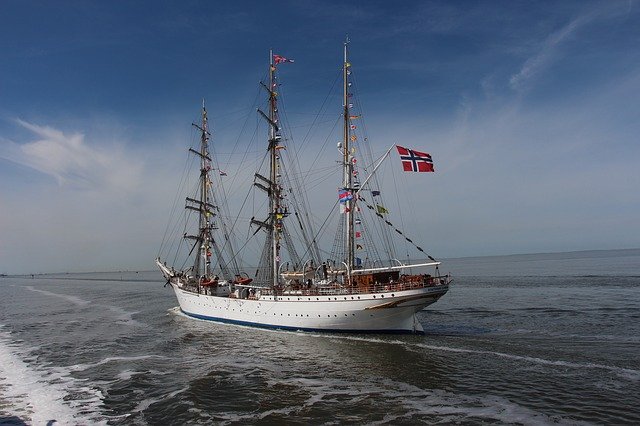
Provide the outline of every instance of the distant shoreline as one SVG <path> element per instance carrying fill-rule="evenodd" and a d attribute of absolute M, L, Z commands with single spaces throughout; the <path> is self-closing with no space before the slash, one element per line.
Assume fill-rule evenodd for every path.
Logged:
<path fill-rule="evenodd" d="M 571 251 L 549 252 L 522 253 L 512 254 L 479 255 L 473 256 L 451 257 L 441 259 L 444 260 L 463 260 L 476 259 L 499 258 L 528 258 L 545 256 L 549 256 L 550 258 L 559 259 L 558 256 L 563 254 L 565 259 L 587 258 L 595 256 L 609 254 L 604 257 L 614 257 L 610 254 L 615 253 L 617 257 L 623 252 L 627 252 L 631 254 L 635 254 L 640 253 L 640 248 L 626 248 L 622 249 L 602 249 L 580 250 Z"/>
<path fill-rule="evenodd" d="M 437 259 L 445 262 L 450 261 L 473 260 L 484 260 L 500 258 L 505 258 L 511 261 L 542 260 L 557 260 L 576 259 L 598 257 L 618 257 L 627 253 L 630 255 L 640 254 L 640 248 L 624 248 L 622 249 L 603 249 L 581 250 L 553 252 L 547 252 L 485 255 L 454 257 L 448 257 Z M 60 272 L 9 274 L 0 274 L 0 278 L 44 278 L 67 279 L 77 279 L 101 281 L 120 281 L 113 278 L 79 277 L 77 275 L 88 274 L 149 274 L 157 271 L 153 269 L 148 270 L 132 270 L 77 272 Z M 156 280 L 144 279 L 127 279 L 123 278 L 122 281 L 156 282 Z M 72 274 L 74 277 L 67 277 Z"/>

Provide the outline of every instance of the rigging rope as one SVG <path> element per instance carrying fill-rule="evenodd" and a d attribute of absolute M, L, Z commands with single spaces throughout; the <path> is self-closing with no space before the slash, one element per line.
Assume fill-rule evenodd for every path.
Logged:
<path fill-rule="evenodd" d="M 417 245 L 400 230 L 394 226 L 391 222 L 385 219 L 382 213 L 378 212 L 376 208 L 371 205 L 361 196 L 359 198 L 360 201 L 363 201 L 366 206 L 375 213 L 375 215 L 382 219 L 385 223 L 385 224 L 391 228 L 397 233 L 402 236 L 405 240 L 411 244 L 419 251 L 426 255 L 431 261 L 437 261 L 433 257 L 426 253 L 422 248 Z"/>

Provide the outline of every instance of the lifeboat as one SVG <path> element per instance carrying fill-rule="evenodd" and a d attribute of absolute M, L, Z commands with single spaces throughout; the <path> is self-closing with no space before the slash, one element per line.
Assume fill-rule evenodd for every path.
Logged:
<path fill-rule="evenodd" d="M 218 281 L 219 280 L 214 279 L 210 279 L 202 278 L 200 282 L 200 286 L 206 287 L 211 286 L 217 285 Z"/>

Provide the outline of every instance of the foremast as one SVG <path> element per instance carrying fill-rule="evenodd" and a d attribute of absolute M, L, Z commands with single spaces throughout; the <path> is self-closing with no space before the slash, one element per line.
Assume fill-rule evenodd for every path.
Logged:
<path fill-rule="evenodd" d="M 197 253 L 193 267 L 193 274 L 197 277 L 209 277 L 211 274 L 211 262 L 213 239 L 212 233 L 213 227 L 212 219 L 214 215 L 215 206 L 210 201 L 208 188 L 212 183 L 210 178 L 211 162 L 212 161 L 209 153 L 209 141 L 210 133 L 208 129 L 208 121 L 206 107 L 203 99 L 202 110 L 202 125 L 194 124 L 192 125 L 201 131 L 201 140 L 199 152 L 190 148 L 190 151 L 196 154 L 200 157 L 199 199 L 186 198 L 187 203 L 186 208 L 191 210 L 195 210 L 199 212 L 199 234 L 196 236 L 185 235 L 185 238 L 194 239 L 196 240 L 193 250 Z"/>

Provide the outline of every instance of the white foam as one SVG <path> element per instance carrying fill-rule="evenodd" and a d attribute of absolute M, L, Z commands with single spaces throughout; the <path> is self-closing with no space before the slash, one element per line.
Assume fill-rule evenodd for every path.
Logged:
<path fill-rule="evenodd" d="M 426 349 L 450 352 L 467 353 L 488 355 L 543 365 L 557 366 L 581 369 L 584 368 L 606 370 L 614 373 L 624 379 L 632 381 L 640 381 L 640 370 L 594 363 L 584 362 L 585 363 L 557 360 L 549 360 L 541 358 L 517 355 L 499 352 L 442 346 L 424 344 L 406 340 L 392 339 L 336 334 L 322 333 L 294 332 L 275 329 L 264 329 L 260 332 L 286 333 L 291 335 L 305 337 L 309 336 L 317 338 L 328 339 L 338 339 L 397 345 L 404 346 L 409 348 L 413 346 Z M 187 317 L 177 306 L 168 310 L 170 313 Z M 254 327 L 246 326 L 240 326 L 253 329 Z"/>
<path fill-rule="evenodd" d="M 133 315 L 137 314 L 137 311 L 128 311 L 120 307 L 111 305 L 95 305 L 104 308 L 116 314 L 116 320 L 120 323 L 137 326 L 143 326 L 144 324 L 133 319 Z M 30 291 L 40 293 L 49 296 L 60 298 L 82 307 L 89 305 L 91 302 L 72 295 L 57 293 L 46 290 L 38 289 L 31 286 L 25 286 L 25 288 Z"/>
<path fill-rule="evenodd" d="M 165 359 L 168 357 L 157 355 L 149 354 L 151 355 L 127 356 L 122 356 L 108 357 L 94 363 L 82 364 L 76 364 L 67 368 L 73 371 L 82 371 L 99 366 L 109 363 L 122 361 L 126 362 L 131 361 L 135 361 L 149 359 Z"/>
<path fill-rule="evenodd" d="M 164 401 L 164 400 L 172 398 L 181 393 L 188 391 L 190 387 L 185 387 L 172 392 L 171 392 L 159 398 L 151 398 L 142 400 L 131 412 L 141 412 L 147 409 L 153 404 Z"/>
<path fill-rule="evenodd" d="M 109 384 L 119 381 L 127 381 L 131 380 L 134 376 L 139 375 L 152 375 L 161 376 L 171 374 L 173 373 L 169 371 L 147 370 L 143 370 L 139 371 L 135 370 L 125 369 L 117 374 L 116 378 L 114 380 L 103 382 Z"/>
<path fill-rule="evenodd" d="M 176 307 L 169 308 L 167 311 L 167 315 L 174 315 L 187 317 L 181 310 L 179 306 L 174 306 Z"/>
<path fill-rule="evenodd" d="M 442 346 L 398 340 L 390 340 L 372 337 L 313 334 L 314 337 L 341 339 L 398 345 L 404 346 L 409 348 L 413 346 L 425 349 L 450 352 L 477 354 L 487 355 L 542 365 L 558 366 L 581 369 L 585 368 L 606 370 L 612 372 L 625 379 L 633 381 L 640 381 L 640 371 L 634 369 L 587 362 L 575 362 L 559 360 L 550 360 L 542 358 L 518 355 L 493 351 L 471 349 Z"/>
<path fill-rule="evenodd" d="M 107 424 L 99 414 L 99 407 L 102 401 L 102 395 L 100 391 L 84 385 L 82 381 L 75 379 L 69 375 L 69 371 L 24 362 L 28 354 L 25 350 L 12 340 L 10 334 L 0 329 L 0 384 L 3 392 L 1 397 L 3 412 L 21 419 L 28 424 L 45 425 L 52 421 L 56 424 Z M 74 393 L 74 397 L 69 402 L 63 399 Z"/>
<path fill-rule="evenodd" d="M 36 292 L 50 296 L 61 298 L 79 306 L 85 306 L 91 303 L 90 301 L 87 301 L 75 296 L 65 294 L 61 294 L 48 291 L 47 290 L 37 289 L 31 286 L 25 286 L 26 289 L 31 291 Z"/>
<path fill-rule="evenodd" d="M 366 414 L 355 414 L 347 418 L 336 419 L 337 423 L 344 421 L 372 424 L 388 424 L 427 421 L 434 423 L 486 422 L 513 423 L 532 425 L 543 425 L 566 422 L 565 419 L 550 416 L 519 405 L 504 398 L 489 395 L 475 396 L 459 394 L 447 391 L 423 389 L 408 384 L 387 379 L 362 381 L 355 383 L 349 380 L 324 378 L 287 377 L 286 384 L 303 390 L 307 396 L 304 402 L 297 401 L 288 406 L 243 414 L 233 413 L 219 413 L 226 421 L 250 423 L 276 415 L 283 416 L 293 416 L 312 412 L 316 405 L 331 406 L 338 412 L 345 412 L 343 403 L 349 406 L 360 405 L 374 402 L 386 413 L 384 418 L 376 422 L 366 418 Z M 282 383 L 277 379 L 271 379 L 269 385 L 276 386 Z"/>
<path fill-rule="evenodd" d="M 136 326 L 146 326 L 142 323 L 133 319 L 133 315 L 137 314 L 137 311 L 127 311 L 121 307 L 109 305 L 96 305 L 105 308 L 110 311 L 116 314 L 116 320 L 120 323 Z"/>
<path fill-rule="evenodd" d="M 640 380 L 640 371 L 626 368 L 586 362 L 586 363 L 575 362 L 559 360 L 551 360 L 535 357 L 517 355 L 492 351 L 467 349 L 461 348 L 455 348 L 422 344 L 415 345 L 427 349 L 454 352 L 478 354 L 483 354 L 531 363 L 546 365 L 557 366 L 582 369 L 586 368 L 607 370 L 613 372 L 626 379 L 634 381 Z"/>

